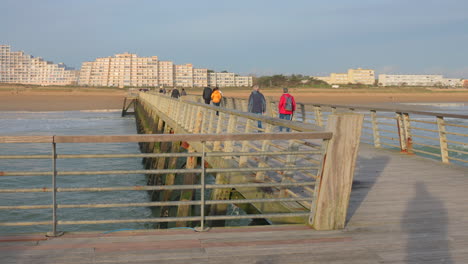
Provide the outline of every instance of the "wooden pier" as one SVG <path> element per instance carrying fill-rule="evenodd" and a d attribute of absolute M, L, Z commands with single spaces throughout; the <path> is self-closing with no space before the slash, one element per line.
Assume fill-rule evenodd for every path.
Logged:
<path fill-rule="evenodd" d="M 0 237 L 0 263 L 197 263 L 427 263 L 468 263 L 468 171 L 466 167 L 446 163 L 447 157 L 440 162 L 404 153 L 399 150 L 377 149 L 367 144 L 360 144 L 351 191 L 346 212 L 344 229 L 328 231 L 317 231 L 305 225 L 260 226 L 228 228 L 212 228 L 207 232 L 196 232 L 190 229 L 144 230 L 107 233 L 67 233 L 60 237 L 47 237 L 43 234 Z M 216 126 L 183 127 L 184 120 L 171 123 L 166 121 L 168 127 L 200 134 L 216 132 Z M 211 147 L 227 147 L 230 152 L 235 151 L 236 146 L 228 144 L 218 144 L 214 141 Z M 292 122 L 290 127 L 297 130 L 304 129 L 303 125 Z M 176 111 L 172 106 L 166 104 L 168 117 Z M 234 129 L 234 122 L 228 118 L 226 129 Z M 197 117 L 196 107 L 186 109 Z M 147 127 L 159 127 L 159 119 Z M 201 124 L 207 124 L 212 122 L 200 119 Z M 247 145 L 238 145 L 242 149 L 247 150 Z M 146 150 L 155 145 L 144 145 Z M 200 148 L 191 140 L 195 149 Z"/>
<path fill-rule="evenodd" d="M 2 264 L 17 263 L 203 263 L 425 263 L 468 263 L 468 177 L 466 169 L 447 165 L 414 156 L 408 157 L 392 151 L 377 151 L 367 146 L 361 145 L 345 230 L 317 231 L 302 225 L 225 228 L 214 228 L 208 232 L 195 232 L 191 230 L 168 230 L 126 231 L 106 234 L 100 233 L 72 233 L 56 238 L 48 238 L 43 235 L 11 236 L 0 237 L 0 257 Z"/>

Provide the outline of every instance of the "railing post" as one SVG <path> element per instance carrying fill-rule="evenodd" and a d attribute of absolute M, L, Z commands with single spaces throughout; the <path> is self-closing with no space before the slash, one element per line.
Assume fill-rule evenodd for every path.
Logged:
<path fill-rule="evenodd" d="M 404 128 L 402 113 L 396 113 L 397 128 L 398 132 L 399 140 L 400 144 L 401 152 L 407 152 L 406 139 Z"/>
<path fill-rule="evenodd" d="M 225 120 L 226 115 L 224 112 L 220 112 L 218 118 L 218 120 L 216 128 L 216 134 L 218 134 L 222 133 L 224 118 Z M 213 144 L 213 151 L 220 151 L 221 149 L 221 141 L 215 141 Z"/>
<path fill-rule="evenodd" d="M 327 124 L 326 131 L 330 131 L 334 134 L 328 143 L 325 160 L 322 170 L 321 175 L 318 175 L 319 186 L 315 186 L 316 200 L 313 202 L 316 206 L 315 212 L 311 210 L 311 216 L 308 223 L 318 230 L 331 230 L 344 228 L 351 190 L 354 174 L 355 165 L 358 151 L 363 120 L 363 115 L 359 114 L 340 114 L 338 115 L 330 115 Z"/>
<path fill-rule="evenodd" d="M 449 157 L 448 146 L 446 131 L 444 118 L 441 116 L 437 116 L 437 122 L 439 134 L 440 148 L 441 154 L 441 158 L 443 163 L 450 163 Z"/>
<path fill-rule="evenodd" d="M 323 120 L 321 108 L 320 106 L 314 106 L 314 110 L 316 125 L 321 126 L 322 128 L 323 124 Z"/>
<path fill-rule="evenodd" d="M 264 155 L 260 157 L 259 163 L 259 167 L 262 168 L 267 167 L 268 165 L 268 161 L 269 157 Z M 255 180 L 258 182 L 264 182 L 265 178 L 265 172 L 263 171 L 257 171 L 255 176 Z M 270 150 L 270 145 L 271 141 L 269 140 L 263 140 L 262 145 L 262 152 L 266 152 Z M 267 124 L 265 129 L 265 133 L 271 133 L 273 129 L 273 127 L 271 124 Z"/>
<path fill-rule="evenodd" d="M 405 141 L 408 155 L 409 154 L 414 154 L 412 150 L 412 145 L 413 147 L 412 140 L 411 127 L 410 118 L 408 113 L 403 113 L 402 118 L 403 116 L 403 120 L 405 135 Z"/>
<path fill-rule="evenodd" d="M 297 155 L 292 154 L 288 154 L 287 156 L 286 154 L 286 162 L 285 167 L 288 168 L 295 167 L 297 158 Z M 282 176 L 281 183 L 285 183 L 290 182 L 294 175 L 294 171 L 284 171 Z M 299 144 L 294 141 L 295 140 L 290 140 L 289 145 L 287 150 L 291 152 L 295 152 L 299 151 Z M 287 197 L 286 189 L 288 188 L 284 187 L 280 189 L 280 192 L 279 197 Z"/>
<path fill-rule="evenodd" d="M 378 125 L 376 110 L 372 110 L 370 111 L 371 117 L 372 127 L 373 131 L 374 145 L 376 148 L 380 148 L 381 147 L 380 136 Z"/>
<path fill-rule="evenodd" d="M 57 169 L 56 162 L 57 158 L 56 149 L 56 144 L 54 141 L 52 144 L 52 197 L 52 201 L 53 205 L 52 210 L 52 232 L 48 232 L 47 235 L 49 237 L 55 237 L 63 235 L 63 232 L 57 232 L 57 207 L 56 196 L 57 190 L 56 185 Z"/>
<path fill-rule="evenodd" d="M 201 170 L 202 169 L 200 180 L 201 188 L 200 193 L 201 191 L 200 198 L 201 202 L 200 213 L 200 227 L 195 228 L 196 231 L 201 232 L 209 230 L 207 229 L 209 228 L 205 228 L 205 198 L 206 184 L 205 177 L 206 179 L 205 159 L 206 155 L 205 148 L 206 141 L 205 143 L 203 140 L 202 145 Z"/>
<path fill-rule="evenodd" d="M 251 130 L 252 125 L 253 127 L 253 120 L 249 119 L 247 119 L 245 124 L 245 128 L 244 133 L 249 133 Z M 247 162 L 248 158 L 247 156 L 240 156 L 239 159 L 239 167 L 243 167 Z M 249 141 L 243 141 L 242 143 L 241 152 L 246 152 L 248 151 Z"/>
<path fill-rule="evenodd" d="M 307 118 L 306 115 L 305 104 L 303 104 L 301 103 L 300 105 L 302 118 L 302 122 L 305 123 L 306 123 Z"/>

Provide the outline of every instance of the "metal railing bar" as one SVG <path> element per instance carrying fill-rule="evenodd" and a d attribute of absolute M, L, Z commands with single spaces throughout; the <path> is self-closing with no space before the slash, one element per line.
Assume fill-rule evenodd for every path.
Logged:
<path fill-rule="evenodd" d="M 229 152 L 231 153 L 223 152 L 216 152 L 206 153 L 207 158 L 208 157 L 239 156 L 256 156 L 263 155 L 268 156 L 289 155 L 299 155 L 320 154 L 324 154 L 320 151 L 300 151 L 294 152 L 290 151 L 266 152 L 259 151 L 261 152 Z"/>
<path fill-rule="evenodd" d="M 380 143 L 383 145 L 390 146 L 391 147 L 398 148 L 399 150 L 400 146 L 388 143 L 382 142 Z"/>
<path fill-rule="evenodd" d="M 33 172 L 27 171 L 29 172 L 19 171 L 3 171 L 0 175 L 0 177 L 5 176 L 50 176 L 52 172 L 53 171 L 43 172 L 44 171 L 38 172 Z"/>
<path fill-rule="evenodd" d="M 374 122 L 378 125 L 380 125 L 387 126 L 396 127 L 396 125 L 392 123 L 380 122 L 376 121 L 378 122 Z"/>
<path fill-rule="evenodd" d="M 412 137 L 418 138 L 422 138 L 432 140 L 438 142 L 439 142 L 439 138 L 435 138 L 426 136 L 418 135 L 413 134 Z"/>
<path fill-rule="evenodd" d="M 88 135 L 50 136 L 50 140 L 43 142 L 44 143 L 115 143 L 120 142 L 124 143 L 135 142 L 166 142 L 185 141 L 189 142 L 212 141 L 231 141 L 254 140 L 279 140 L 302 139 L 329 139 L 333 136 L 331 132 L 297 132 L 293 133 L 250 133 L 228 134 L 151 134 L 129 135 Z M 37 143 L 32 137 L 26 136 L 0 136 L 0 143 Z"/>
<path fill-rule="evenodd" d="M 2 155 L 1 154 L 0 159 L 48 159 L 52 158 L 52 155 Z"/>
<path fill-rule="evenodd" d="M 394 138 L 380 135 L 381 138 L 389 139 L 390 140 L 394 140 L 398 141 L 399 139 L 398 138 Z"/>
<path fill-rule="evenodd" d="M 231 215 L 225 216 L 227 215 L 219 216 L 206 216 L 205 220 L 225 220 L 246 219 L 251 219 L 268 218 L 272 218 L 293 217 L 298 217 L 309 216 L 311 212 L 306 212 L 302 213 L 287 213 L 267 214 L 258 214 L 238 215 Z"/>
<path fill-rule="evenodd" d="M 262 168 L 258 167 L 238 168 L 224 168 L 206 169 L 207 172 L 214 173 L 239 172 L 247 172 L 268 171 L 295 171 L 314 170 L 318 170 L 319 168 L 315 166 L 306 166 L 302 167 L 296 166 L 294 167 L 268 167 Z"/>
<path fill-rule="evenodd" d="M 79 192 L 86 191 L 90 192 L 113 191 L 136 191 L 159 190 L 178 190 L 197 189 L 201 189 L 201 185 L 159 185 L 157 186 L 142 186 L 120 187 L 93 187 L 71 188 L 57 188 L 57 192 Z M 207 184 L 206 187 L 208 189 L 227 188 L 252 187 L 275 187 L 298 186 L 311 186 L 315 185 L 315 182 L 302 182 L 300 183 L 257 183 L 235 184 Z M 35 192 L 50 192 L 54 189 L 50 188 L 31 188 L 27 189 L 0 189 L 0 193 L 12 193 Z"/>
<path fill-rule="evenodd" d="M 459 145 L 468 146 L 468 143 L 461 142 L 457 141 L 449 140 L 447 138 L 447 142 L 449 143 L 458 144 Z"/>
<path fill-rule="evenodd" d="M 391 117 L 379 115 L 377 113 L 376 118 L 379 119 L 383 119 L 396 120 L 396 118 L 395 117 Z"/>
<path fill-rule="evenodd" d="M 59 226 L 60 225 L 68 225 L 99 224 L 104 224 L 127 223 L 135 223 L 158 222 L 165 222 L 188 221 L 199 221 L 201 217 L 197 216 L 192 216 L 190 217 L 162 217 L 158 218 L 138 219 L 130 219 L 108 220 L 78 220 L 58 221 Z"/>
<path fill-rule="evenodd" d="M 413 149 L 414 152 L 418 153 L 422 153 L 428 155 L 434 156 L 437 157 L 441 157 L 441 155 L 439 154 L 437 154 L 421 150 L 417 149 Z"/>
<path fill-rule="evenodd" d="M 428 145 L 428 144 L 413 142 L 413 145 L 415 145 L 427 147 L 435 149 L 439 149 L 440 151 L 440 146 Z"/>
<path fill-rule="evenodd" d="M 450 135 L 454 135 L 464 137 L 468 137 L 468 134 L 463 134 L 454 132 L 450 132 L 446 131 L 445 133 Z"/>
<path fill-rule="evenodd" d="M 463 154 L 467 154 L 468 156 L 468 152 L 466 151 L 459 150 L 448 148 L 449 153 L 450 152 L 454 152 Z"/>
<path fill-rule="evenodd" d="M 53 221 L 39 221 L 35 222 L 0 222 L 0 226 L 27 226 L 44 225 L 52 225 L 53 223 Z"/>
<path fill-rule="evenodd" d="M 63 159 L 82 158 L 134 158 L 157 157 L 201 157 L 201 154 L 196 152 L 191 152 L 193 153 L 153 153 L 131 154 L 79 154 L 75 155 L 65 154 L 57 155 L 58 160 L 59 159 Z"/>
<path fill-rule="evenodd" d="M 438 133 L 438 130 L 427 129 L 413 126 L 412 125 L 411 129 L 424 131 Z"/>
<path fill-rule="evenodd" d="M 393 134 L 396 134 L 397 136 L 398 132 L 396 131 L 391 130 L 379 129 L 379 132 L 385 132 Z M 383 137 L 382 135 L 381 137 Z"/>
<path fill-rule="evenodd" d="M 437 125 L 437 122 L 428 121 L 415 119 L 411 119 L 411 122 L 418 123 L 430 124 Z"/>
<path fill-rule="evenodd" d="M 450 157 L 447 157 L 451 160 L 453 160 L 466 163 L 468 162 L 467 160 L 458 159 L 458 158 L 448 156 Z"/>
<path fill-rule="evenodd" d="M 208 189 L 232 188 L 253 187 L 251 188 L 258 187 L 275 187 L 302 186 L 314 186 L 316 182 L 304 182 L 298 183 L 289 182 L 285 183 L 256 183 L 236 184 L 207 184 L 206 187 Z"/>
<path fill-rule="evenodd" d="M 464 128 L 468 128 L 468 127 L 467 125 L 455 124 L 451 124 L 451 123 L 446 121 L 445 124 L 447 126 L 459 127 Z"/>

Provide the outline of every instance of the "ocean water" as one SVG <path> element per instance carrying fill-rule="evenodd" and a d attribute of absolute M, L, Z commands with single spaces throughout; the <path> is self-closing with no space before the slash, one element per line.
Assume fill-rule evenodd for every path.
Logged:
<path fill-rule="evenodd" d="M 0 112 L 0 135 L 4 136 L 49 135 L 110 135 L 137 134 L 134 116 L 122 117 L 119 109 L 114 111 L 79 111 L 57 112 Z M 155 217 L 159 217 L 160 213 L 157 207 L 124 207 L 120 208 L 103 208 L 99 209 L 87 208 L 57 209 L 58 220 L 72 220 L 147 219 Z M 148 191 L 114 191 L 112 192 L 63 192 L 57 193 L 57 204 L 67 204 L 142 203 L 151 201 Z M 127 175 L 80 175 L 74 176 L 58 175 L 57 180 L 57 187 L 62 188 L 91 187 L 109 187 L 146 185 L 146 176 L 142 174 L 131 174 Z M 141 158 L 106 158 L 104 159 L 57 159 L 57 171 L 144 170 Z M 138 143 L 103 143 L 99 144 L 81 143 L 63 143 L 56 146 L 57 154 L 135 154 L 140 153 Z M 48 205 L 52 203 L 52 193 L 0 193 L 0 206 L 37 205 Z M 51 176 L 1 176 L 0 181 L 0 189 L 35 188 L 49 188 L 53 185 Z M 126 223 L 119 224 L 59 225 L 57 229 L 61 231 L 110 231 L 148 229 L 157 228 L 157 224 L 149 223 Z M 52 171 L 52 161 L 49 159 L 0 159 L 0 171 Z M 18 210 L 0 210 L 0 222 L 7 222 L 50 221 L 52 217 L 52 209 Z M 43 155 L 52 153 L 52 146 L 48 143 L 29 144 L 21 143 L 14 144 L 0 144 L 0 155 Z M 18 226 L 10 227 L 0 226 L 0 234 L 11 233 L 20 233 L 43 232 L 51 231 L 51 226 L 45 225 L 36 226 Z M 226 225 L 232 226 L 249 225 L 250 219 L 226 221 Z M 228 211 L 229 215 L 245 214 L 245 212 L 230 204 Z M 195 192 L 195 200 L 200 198 L 200 192 Z M 214 178 L 209 176 L 207 180 L 210 183 L 214 182 Z M 181 184 L 181 178 L 177 177 L 175 181 Z M 195 215 L 199 211 L 199 207 L 195 207 Z M 207 191 L 207 200 L 210 195 Z M 175 226 L 172 222 L 169 227 Z"/>
<path fill-rule="evenodd" d="M 120 111 L 71 111 L 69 112 L 0 112 L 0 135 L 104 135 L 137 134 L 134 117 L 120 117 Z M 130 207 L 126 208 L 114 208 L 96 209 L 88 208 L 58 209 L 58 220 L 90 220 L 147 218 L 151 216 L 151 210 L 146 207 Z M 144 191 L 121 191 L 119 192 L 65 192 L 57 194 L 58 204 L 124 203 L 149 201 L 148 193 Z M 57 181 L 57 187 L 106 187 L 146 185 L 145 175 L 139 174 L 132 175 L 96 175 L 58 176 Z M 143 169 L 141 159 L 135 158 L 122 158 L 118 159 L 57 159 L 57 170 L 62 171 L 85 170 L 130 170 Z M 95 154 L 140 153 L 137 143 L 87 144 L 57 144 L 57 154 Z M 51 204 L 52 198 L 50 193 L 0 193 L 0 206 L 25 205 L 44 205 Z M 51 159 L 0 159 L 0 171 L 50 171 L 52 167 Z M 12 222 L 45 221 L 51 220 L 51 209 L 36 209 L 34 210 L 0 210 L 0 222 Z M 0 177 L 0 189 L 17 188 L 34 188 L 51 187 L 51 176 L 35 176 L 7 177 Z M 39 144 L 0 144 L 0 155 L 52 154 L 51 144 L 37 143 Z M 135 224 L 75 225 L 59 226 L 58 230 L 74 231 L 93 230 L 138 229 L 151 228 L 150 224 Z M 0 227 L 0 233 L 44 232 L 50 230 L 50 226 Z"/>

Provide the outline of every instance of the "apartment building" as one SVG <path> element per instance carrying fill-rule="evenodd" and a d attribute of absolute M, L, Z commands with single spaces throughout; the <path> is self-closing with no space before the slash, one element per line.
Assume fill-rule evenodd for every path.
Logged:
<path fill-rule="evenodd" d="M 208 85 L 223 87 L 244 86 L 252 86 L 252 77 L 237 76 L 233 73 L 208 73 L 208 69 L 204 69 L 194 68 L 192 64 L 175 65 L 172 61 L 160 61 L 157 56 L 147 57 L 138 57 L 136 54 L 125 53 L 121 54 L 117 54 L 113 57 L 99 58 L 92 62 L 83 62 L 78 83 L 81 85 L 98 86 L 129 87 L 157 87 L 161 86 L 172 87 L 176 86 L 181 87 L 204 87 Z"/>
<path fill-rule="evenodd" d="M 235 76 L 235 86 L 238 87 L 249 87 L 253 86 L 253 78 L 250 76 Z"/>
<path fill-rule="evenodd" d="M 180 87 L 193 87 L 193 65 L 191 64 L 186 64 L 184 65 L 175 65 L 175 86 Z"/>
<path fill-rule="evenodd" d="M 194 68 L 193 71 L 193 86 L 196 87 L 206 87 L 208 84 L 208 69 L 198 69 Z"/>
<path fill-rule="evenodd" d="M 21 51 L 17 51 L 15 52 L 11 51 L 11 47 L 7 45 L 0 45 L 0 83 L 34 84 L 35 85 L 67 85 L 76 84 L 77 80 L 78 72 L 68 67 L 63 63 L 55 64 L 49 61 L 46 61 L 39 57 L 34 57 Z"/>
<path fill-rule="evenodd" d="M 373 85 L 375 82 L 375 74 L 374 70 L 368 69 L 363 69 L 360 68 L 356 69 L 349 69 L 347 73 L 331 73 L 330 76 L 316 76 L 312 77 L 326 82 L 329 84 L 356 84 Z"/>
<path fill-rule="evenodd" d="M 374 85 L 375 81 L 375 75 L 374 70 L 357 68 L 359 69 L 349 69 L 347 74 L 348 76 L 348 83 L 357 84 Z"/>
<path fill-rule="evenodd" d="M 229 73 L 225 72 L 219 73 L 213 72 L 209 74 L 209 78 L 208 82 L 211 86 L 226 87 L 234 87 L 235 85 L 235 74 L 233 73 Z"/>
<path fill-rule="evenodd" d="M 160 86 L 165 86 L 170 87 L 174 86 L 174 65 L 172 61 L 159 61 L 159 67 L 158 65 L 159 73 L 159 82 Z"/>
<path fill-rule="evenodd" d="M 379 74 L 379 85 L 384 86 L 444 86 L 457 87 L 462 86 L 461 79 L 445 78 L 441 75 L 399 75 Z"/>
<path fill-rule="evenodd" d="M 148 57 L 139 57 L 135 54 L 125 53 L 122 54 L 116 54 L 114 57 L 98 58 L 93 62 L 84 62 L 81 69 L 79 81 L 79 85 L 102 86 L 120 87 L 133 86 L 142 87 L 159 86 L 158 70 L 158 56 Z"/>
<path fill-rule="evenodd" d="M 330 76 L 330 84 L 347 84 L 349 83 L 348 78 L 348 74 L 346 73 L 331 73 Z"/>

